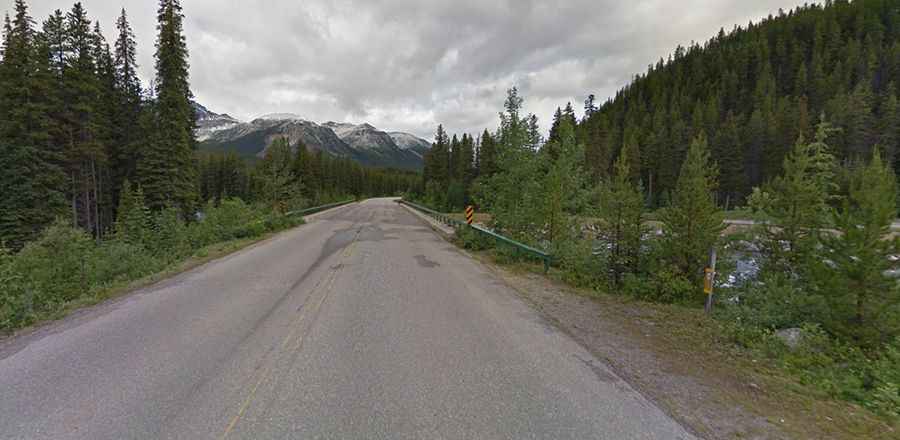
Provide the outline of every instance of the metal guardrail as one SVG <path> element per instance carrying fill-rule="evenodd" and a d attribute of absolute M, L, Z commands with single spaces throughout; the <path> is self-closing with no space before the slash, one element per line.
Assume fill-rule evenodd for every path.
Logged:
<path fill-rule="evenodd" d="M 284 214 L 285 216 L 304 215 L 313 214 L 318 212 L 352 203 L 356 201 L 356 199 L 350 199 L 350 200 L 309 208 L 288 212 Z"/>
<path fill-rule="evenodd" d="M 491 238 L 498 244 L 504 244 L 512 247 L 517 251 L 522 251 L 526 254 L 543 261 L 545 274 L 549 269 L 553 258 L 550 254 L 496 233 L 485 228 L 475 225 L 469 225 L 464 222 L 454 219 L 442 213 L 406 200 L 401 199 L 397 202 L 402 203 L 429 215 L 447 225 L 459 229 L 467 227 Z"/>

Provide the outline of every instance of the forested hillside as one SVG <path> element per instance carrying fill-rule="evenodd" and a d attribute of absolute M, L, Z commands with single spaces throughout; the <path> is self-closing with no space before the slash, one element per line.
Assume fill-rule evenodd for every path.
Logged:
<path fill-rule="evenodd" d="M 578 139 L 584 144 L 589 171 L 595 181 L 610 173 L 613 161 L 625 145 L 633 146 L 640 159 L 640 175 L 652 202 L 665 204 L 666 196 L 673 188 L 691 139 L 703 130 L 708 137 L 713 157 L 721 169 L 719 203 L 740 204 L 752 188 L 779 174 L 783 157 L 801 135 L 809 141 L 822 113 L 840 131 L 830 136 L 830 143 L 841 160 L 850 160 L 869 153 L 874 144 L 880 144 L 888 159 L 895 163 L 900 140 L 900 113 L 897 106 L 900 83 L 900 4 L 894 0 L 844 0 L 804 6 L 728 32 L 724 29 L 706 43 L 680 47 L 665 60 L 661 60 L 597 109 L 589 97 L 585 106 L 587 117 L 577 125 Z"/>
<path fill-rule="evenodd" d="M 197 153 L 195 108 L 189 80 L 189 57 L 180 0 L 159 0 L 155 49 L 155 76 L 150 87 L 144 87 L 137 75 L 137 42 L 124 9 L 116 23 L 117 39 L 110 44 L 80 2 L 66 12 L 58 10 L 39 23 L 31 17 L 25 0 L 15 0 L 13 13 L 4 18 L 0 65 L 0 247 L 18 249 L 35 238 L 57 218 L 86 231 L 98 241 L 114 232 L 122 188 L 130 181 L 130 188 L 139 189 L 147 206 L 154 214 L 173 207 L 184 221 L 192 221 L 208 200 L 217 205 L 223 198 L 240 197 L 245 202 L 268 208 L 305 205 L 355 195 L 394 194 L 409 187 L 415 178 L 409 173 L 387 170 L 364 169 L 348 161 L 307 154 L 305 149 L 294 148 L 299 154 L 269 154 L 258 167 L 228 157 Z"/>

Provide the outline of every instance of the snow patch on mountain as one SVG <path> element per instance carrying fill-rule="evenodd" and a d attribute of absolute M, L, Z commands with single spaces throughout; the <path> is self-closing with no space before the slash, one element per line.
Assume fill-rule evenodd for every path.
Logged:
<path fill-rule="evenodd" d="M 220 151 L 234 151 L 244 156 L 264 157 L 267 148 L 275 139 L 285 138 L 293 148 L 301 141 L 312 151 L 321 151 L 337 157 L 349 158 L 368 166 L 388 167 L 408 169 L 421 169 L 423 165 L 423 155 L 430 147 L 430 143 L 411 134 L 395 132 L 389 134 L 367 123 L 357 125 L 348 123 L 328 122 L 321 124 L 307 120 L 294 113 L 276 113 L 264 115 L 247 122 L 241 122 L 227 115 L 218 115 L 197 104 L 197 136 L 205 149 Z"/>
<path fill-rule="evenodd" d="M 266 114 L 258 117 L 254 120 L 279 121 L 305 121 L 305 119 L 300 116 L 296 114 L 290 113 L 274 113 L 270 114 Z"/>

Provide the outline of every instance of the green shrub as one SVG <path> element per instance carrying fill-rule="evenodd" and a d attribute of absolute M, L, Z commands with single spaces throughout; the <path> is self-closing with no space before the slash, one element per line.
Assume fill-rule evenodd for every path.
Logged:
<path fill-rule="evenodd" d="M 155 215 L 146 234 L 153 239 L 141 240 L 142 228 L 122 226 L 122 232 L 110 240 L 96 244 L 88 234 L 61 221 L 48 228 L 39 238 L 14 255 L 0 247 L 0 331 L 7 331 L 22 327 L 52 315 L 70 303 L 96 294 L 109 286 L 142 278 L 161 271 L 195 252 L 202 257 L 209 253 L 205 246 L 233 239 L 259 236 L 269 231 L 279 230 L 304 223 L 301 217 L 274 216 L 249 206 L 240 200 L 224 200 L 219 206 L 207 205 L 205 219 L 186 225 L 176 209 L 164 209 Z M 142 222 L 131 222 L 132 226 Z"/>
<path fill-rule="evenodd" d="M 155 238 L 149 243 L 149 247 L 156 256 L 170 261 L 174 261 L 185 257 L 189 255 L 191 250 L 191 245 L 188 234 L 187 226 L 181 218 L 179 211 L 175 208 L 169 207 L 159 212 L 154 216 L 152 230 Z"/>
<path fill-rule="evenodd" d="M 881 355 L 875 362 L 873 370 L 875 382 L 871 400 L 865 405 L 876 411 L 900 420 L 900 337 L 892 343 L 886 346 Z"/>
<path fill-rule="evenodd" d="M 107 285 L 111 283 L 127 281 L 141 278 L 164 269 L 166 264 L 166 260 L 156 256 L 142 246 L 122 242 L 117 240 L 113 240 L 102 244 L 94 249 L 90 258 L 92 278 L 97 285 Z"/>
<path fill-rule="evenodd" d="M 605 260 L 594 254 L 592 241 L 586 240 L 567 240 L 554 245 L 551 253 L 554 257 L 554 263 L 562 271 L 563 279 L 567 282 L 580 287 L 599 288 L 608 282 Z"/>
<path fill-rule="evenodd" d="M 715 312 L 723 319 L 737 321 L 747 326 L 769 329 L 781 329 L 801 326 L 808 323 L 817 323 L 825 311 L 826 306 L 823 298 L 807 291 L 796 281 L 782 274 L 768 274 L 760 280 L 738 288 L 725 290 L 730 301 L 722 302 Z"/>
<path fill-rule="evenodd" d="M 459 243 L 463 248 L 478 251 L 485 250 L 494 247 L 494 239 L 487 236 L 486 235 L 468 227 L 464 227 L 459 229 L 456 236 Z"/>
<path fill-rule="evenodd" d="M 28 294 L 33 291 L 22 274 L 17 269 L 14 264 L 14 257 L 4 248 L 0 247 L 0 331 L 3 331 L 29 324 L 34 317 Z"/>
<path fill-rule="evenodd" d="M 48 228 L 38 240 L 27 245 L 14 259 L 18 272 L 23 274 L 27 281 L 35 290 L 35 307 L 41 309 L 75 299 L 93 283 L 88 260 L 95 245 L 91 238 L 82 229 L 75 229 L 63 222 L 57 222 Z"/>

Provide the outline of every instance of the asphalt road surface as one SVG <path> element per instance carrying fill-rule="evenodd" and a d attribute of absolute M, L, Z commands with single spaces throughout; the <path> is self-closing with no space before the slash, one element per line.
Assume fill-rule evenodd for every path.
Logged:
<path fill-rule="evenodd" d="M 438 237 L 423 221 L 388 199 L 375 199 L 325 212 L 304 225 L 237 253 L 112 302 L 79 313 L 29 334 L 0 343 L 0 438 L 7 439 L 270 439 L 685 439 L 694 437 L 571 339 L 547 323 L 486 268 Z"/>

